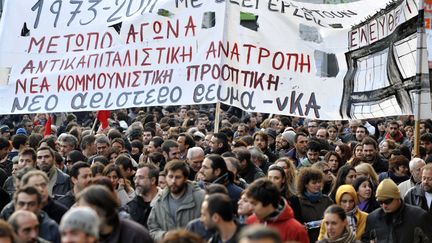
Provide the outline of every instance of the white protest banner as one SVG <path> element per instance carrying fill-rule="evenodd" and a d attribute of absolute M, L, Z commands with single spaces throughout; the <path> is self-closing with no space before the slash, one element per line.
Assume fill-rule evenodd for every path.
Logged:
<path fill-rule="evenodd" d="M 385 1 L 368 0 L 340 5 L 309 4 L 289 1 L 215 0 L 126 0 L 112 1 L 90 0 L 31 0 L 25 1 L 7 1 L 0 27 L 0 95 L 0 114 L 13 113 L 78 111 L 162 105 L 199 104 L 220 102 L 250 111 L 299 116 L 321 119 L 362 118 L 407 114 L 413 114 L 415 99 L 414 95 L 419 86 L 415 84 L 417 3 L 413 0 Z M 423 92 L 429 99 L 429 83 L 422 83 Z"/>

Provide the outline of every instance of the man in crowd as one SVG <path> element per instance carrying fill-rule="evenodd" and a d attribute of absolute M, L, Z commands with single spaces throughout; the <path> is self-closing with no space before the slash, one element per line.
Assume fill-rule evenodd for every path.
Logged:
<path fill-rule="evenodd" d="M 61 134 L 58 139 L 59 149 L 59 153 L 65 158 L 71 151 L 76 149 L 78 145 L 78 141 L 76 137 L 70 134 Z"/>
<path fill-rule="evenodd" d="M 215 154 L 209 154 L 204 160 L 201 168 L 199 173 L 203 175 L 205 183 L 215 183 L 224 185 L 227 188 L 229 196 L 233 205 L 236 205 L 238 201 L 243 190 L 239 187 L 233 183 L 234 177 L 233 173 L 227 169 L 226 161 L 219 155 Z"/>
<path fill-rule="evenodd" d="M 291 158 L 295 162 L 295 166 L 299 166 L 301 162 L 302 161 L 306 158 L 306 154 L 308 149 L 308 142 L 307 135 L 303 133 L 297 133 L 294 138 L 294 148 L 289 151 L 287 157 Z"/>
<path fill-rule="evenodd" d="M 399 184 L 398 187 L 399 188 L 401 193 L 401 197 L 404 197 L 407 192 L 413 187 L 422 181 L 422 169 L 425 164 L 426 164 L 424 160 L 419 158 L 413 158 L 409 163 L 409 168 L 411 176 L 410 179 L 407 180 Z"/>
<path fill-rule="evenodd" d="M 95 140 L 96 148 L 96 154 L 104 156 L 108 158 L 108 154 L 110 146 L 110 142 L 108 137 L 107 136 L 103 134 L 98 134 L 100 135 L 97 135 Z"/>
<path fill-rule="evenodd" d="M 62 237 L 62 243 L 76 243 L 80 242 L 85 243 L 97 243 L 99 238 L 99 234 L 100 220 L 98 216 L 94 210 L 89 207 L 78 207 L 70 210 L 65 214 L 60 224 L 60 230 Z"/>
<path fill-rule="evenodd" d="M 70 170 L 70 176 L 72 184 L 72 189 L 63 196 L 58 199 L 58 203 L 59 202 L 68 208 L 71 208 L 75 204 L 76 200 L 76 195 L 87 187 L 91 185 L 92 181 L 92 174 L 89 163 L 81 162 L 74 163 Z"/>
<path fill-rule="evenodd" d="M 161 195 L 156 198 L 156 202 L 150 213 L 148 220 L 148 226 L 150 234 L 155 241 L 161 240 L 167 231 L 180 227 L 185 227 L 190 220 L 200 217 L 200 210 L 204 197 L 204 191 L 187 180 L 188 176 L 188 168 L 185 162 L 178 160 L 173 160 L 166 165 L 165 169 L 167 186 L 161 194 Z"/>
<path fill-rule="evenodd" d="M 26 148 L 26 147 L 28 143 L 28 136 L 23 134 L 17 134 L 12 137 L 12 149 L 9 153 L 8 158 L 9 160 L 13 161 L 16 156 L 18 156 L 21 151 Z"/>
<path fill-rule="evenodd" d="M 313 121 L 309 121 L 307 125 L 308 135 L 309 133 L 309 138 L 314 137 L 315 137 L 319 127 L 318 126 L 318 121 L 312 120 Z"/>
<path fill-rule="evenodd" d="M 6 174 L 6 179 L 7 177 L 12 175 L 12 169 L 13 165 L 12 161 L 8 159 L 9 149 L 10 149 L 10 145 L 9 141 L 5 138 L 4 137 L 0 137 L 0 169 L 3 169 Z"/>
<path fill-rule="evenodd" d="M 48 187 L 50 195 L 57 196 L 61 196 L 66 194 L 70 189 L 70 179 L 68 175 L 63 172 L 55 166 L 55 154 L 54 150 L 49 147 L 40 147 L 37 151 L 37 164 L 40 169 L 41 170 L 46 173 L 49 179 L 49 183 Z"/>
<path fill-rule="evenodd" d="M 115 195 L 105 186 L 99 185 L 92 185 L 83 190 L 78 196 L 78 205 L 92 208 L 97 214 L 100 221 L 99 234 L 100 238 L 100 242 L 117 242 L 140 243 L 144 242 L 153 243 L 153 241 L 145 228 L 139 224 L 131 220 L 120 218 L 118 213 L 119 207 L 119 201 Z"/>
<path fill-rule="evenodd" d="M 421 146 L 425 148 L 426 152 L 426 159 L 425 159 L 426 161 L 428 157 L 431 158 L 432 158 L 432 133 L 424 133 L 426 134 L 422 134 L 420 138 Z"/>
<path fill-rule="evenodd" d="M 421 177 L 421 183 L 416 185 L 408 191 L 404 198 L 405 203 L 413 205 L 418 206 L 428 212 L 432 217 L 432 164 L 429 163 L 423 167 Z"/>
<path fill-rule="evenodd" d="M 93 134 L 90 134 L 83 137 L 82 137 L 80 145 L 81 150 L 83 154 L 86 158 L 89 158 L 95 155 L 96 154 L 96 150 L 95 137 Z"/>
<path fill-rule="evenodd" d="M 255 180 L 262 177 L 266 177 L 262 170 L 255 165 L 251 160 L 251 156 L 250 151 L 245 148 L 241 148 L 241 147 L 233 150 L 233 152 L 238 160 L 239 160 L 240 166 L 240 170 L 238 173 L 239 176 L 244 179 L 247 183 L 251 183 Z"/>
<path fill-rule="evenodd" d="M 189 169 L 189 180 L 194 181 L 196 176 L 196 175 L 201 168 L 205 155 L 205 154 L 204 150 L 200 147 L 193 147 L 189 149 L 188 150 L 187 158 L 186 162 L 188 163 Z"/>
<path fill-rule="evenodd" d="M 7 125 L 1 125 L 0 128 L 0 137 L 2 137 L 6 139 L 7 140 L 9 140 L 11 136 L 10 129 Z"/>
<path fill-rule="evenodd" d="M 15 211 L 24 210 L 31 212 L 38 216 L 39 224 L 39 236 L 44 239 L 50 241 L 54 243 L 60 243 L 60 236 L 57 223 L 48 216 L 47 213 L 42 210 L 42 196 L 36 188 L 31 186 L 21 187 L 23 188 L 18 189 L 14 197 Z"/>
<path fill-rule="evenodd" d="M 393 120 L 394 121 L 389 121 L 387 124 L 387 132 L 384 137 L 383 139 L 391 139 L 400 145 L 404 145 L 410 148 L 411 148 L 411 143 L 407 137 L 406 138 L 402 132 L 401 132 L 399 123 L 397 121 Z"/>
<path fill-rule="evenodd" d="M 395 183 L 390 179 L 384 179 L 379 185 L 376 192 L 376 198 L 380 205 L 380 207 L 368 215 L 366 225 L 366 230 L 362 237 L 362 242 L 401 242 L 405 243 L 416 242 L 425 242 L 430 239 L 432 239 L 432 216 L 422 209 L 405 203 L 401 198 L 399 189 Z"/>
<path fill-rule="evenodd" d="M 42 196 L 42 208 L 48 215 L 51 218 L 58 223 L 60 222 L 61 218 L 67 210 L 65 206 L 53 199 L 51 195 L 48 190 L 49 183 L 49 179 L 44 172 L 38 170 L 30 171 L 23 176 L 21 182 L 21 186 L 25 187 L 26 186 L 33 186 L 38 189 Z"/>
<path fill-rule="evenodd" d="M 155 135 L 155 131 L 153 129 L 146 127 L 145 129 L 144 127 L 143 134 L 143 141 L 142 141 L 144 145 L 148 145 L 150 141 Z"/>
<path fill-rule="evenodd" d="M 136 195 L 127 205 L 127 210 L 131 216 L 132 219 L 147 228 L 147 223 L 148 219 L 151 209 L 155 204 L 154 200 L 158 194 L 162 192 L 158 187 L 159 168 L 152 164 L 140 164 L 136 172 L 134 180 L 135 184 L 135 189 Z"/>
<path fill-rule="evenodd" d="M 237 237 L 242 227 L 235 221 L 234 208 L 230 202 L 230 198 L 226 195 L 221 193 L 218 193 L 207 196 L 202 204 L 201 211 L 201 221 L 204 225 L 207 230 L 214 230 L 216 231 L 208 242 L 212 243 L 227 242 L 231 243 L 237 241 Z"/>
<path fill-rule="evenodd" d="M 378 146 L 376 142 L 376 141 L 371 138 L 365 138 L 362 143 L 363 145 L 363 153 L 364 159 L 367 163 L 371 164 L 374 169 L 378 174 L 382 172 L 387 172 L 388 170 L 388 163 L 384 159 L 379 156 L 378 155 Z"/>
<path fill-rule="evenodd" d="M 168 140 L 164 142 L 161 144 L 162 153 L 165 158 L 166 163 L 176 159 L 179 159 L 179 146 L 177 142 L 173 140 Z"/>
<path fill-rule="evenodd" d="M 225 152 L 230 151 L 230 148 L 228 142 L 228 138 L 225 134 L 220 132 L 221 133 L 214 133 L 212 137 L 211 138 L 209 145 L 210 149 L 210 153 L 219 154 L 221 155 L 222 154 Z"/>
<path fill-rule="evenodd" d="M 309 167 L 320 160 L 320 158 L 321 144 L 316 141 L 310 141 L 307 146 L 307 149 L 306 158 L 303 160 L 301 162 L 298 166 L 298 168 L 305 167 Z"/>
<path fill-rule="evenodd" d="M 305 227 L 294 218 L 294 212 L 286 200 L 282 199 L 278 188 L 269 179 L 259 179 L 251 184 L 246 190 L 246 195 L 253 208 L 254 214 L 247 219 L 247 224 L 255 224 L 259 223 L 277 229 L 283 241 L 293 241 L 305 243 L 309 243 L 309 238 L 307 233 Z"/>
<path fill-rule="evenodd" d="M 39 225 L 38 217 L 32 212 L 24 210 L 21 210 L 14 212 L 8 220 L 8 223 L 12 226 L 14 230 L 21 242 L 26 243 L 50 243 L 39 236 L 39 229 L 40 223 Z"/>
<path fill-rule="evenodd" d="M 361 143 L 363 140 L 365 138 L 369 136 L 369 132 L 366 127 L 362 126 L 364 125 L 359 125 L 356 130 L 355 135 L 356 141 Z"/>
<path fill-rule="evenodd" d="M 177 142 L 179 146 L 179 159 L 182 160 L 186 160 L 187 158 L 188 150 L 195 146 L 195 142 L 193 138 L 193 137 L 186 133 L 180 133 L 177 139 Z"/>
<path fill-rule="evenodd" d="M 18 158 L 17 167 L 16 171 L 20 170 L 24 168 L 35 168 L 36 166 L 36 152 L 31 148 L 25 148 L 19 153 Z M 4 183 L 3 188 L 4 189 L 11 195 L 15 192 L 16 188 L 16 175 L 12 174 L 12 175 L 8 177 Z"/>

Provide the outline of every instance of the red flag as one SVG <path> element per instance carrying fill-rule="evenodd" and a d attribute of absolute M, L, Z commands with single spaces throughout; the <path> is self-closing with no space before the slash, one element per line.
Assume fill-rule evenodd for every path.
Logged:
<path fill-rule="evenodd" d="M 52 134 L 51 126 L 52 124 L 52 120 L 51 116 L 48 116 L 48 118 L 45 124 L 44 137 L 49 136 Z"/>
<path fill-rule="evenodd" d="M 111 113 L 110 111 L 104 110 L 100 110 L 102 111 L 98 111 L 97 115 L 97 119 L 100 121 L 102 128 L 103 129 L 107 128 L 109 125 L 108 118 L 110 117 Z"/>

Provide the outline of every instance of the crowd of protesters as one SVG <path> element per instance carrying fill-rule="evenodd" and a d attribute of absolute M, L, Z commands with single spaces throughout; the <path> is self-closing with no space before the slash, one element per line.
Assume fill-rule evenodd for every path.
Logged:
<path fill-rule="evenodd" d="M 247 113 L 232 107 L 223 107 L 217 120 L 214 105 L 201 105 L 127 109 L 111 111 L 107 127 L 99 126 L 94 112 L 17 115 L 0 115 L 0 242 L 172 242 L 211 243 L 320 242 L 432 242 L 432 143 L 432 120 L 420 121 L 420 154 L 414 152 L 414 120 L 411 116 L 362 120 L 338 121 L 322 121 L 258 113 Z"/>

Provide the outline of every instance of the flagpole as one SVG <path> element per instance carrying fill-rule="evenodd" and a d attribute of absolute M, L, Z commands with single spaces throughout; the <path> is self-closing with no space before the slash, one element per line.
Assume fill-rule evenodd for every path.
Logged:
<path fill-rule="evenodd" d="M 416 86 L 418 90 L 416 94 L 417 98 L 417 104 L 415 117 L 414 138 L 414 144 L 413 151 L 416 156 L 420 156 L 420 122 L 421 102 L 422 82 L 424 70 L 423 69 L 424 63 L 425 35 L 424 11 L 424 0 L 419 0 L 418 24 L 417 29 L 417 53 L 416 82 Z"/>
<path fill-rule="evenodd" d="M 95 134 L 95 130 L 97 122 L 97 117 L 96 117 L 93 124 L 91 132 L 92 136 L 93 135 Z"/>
<path fill-rule="evenodd" d="M 219 100 L 216 104 L 215 114 L 214 125 L 214 133 L 218 133 L 219 129 L 220 115 L 220 103 Z"/>

